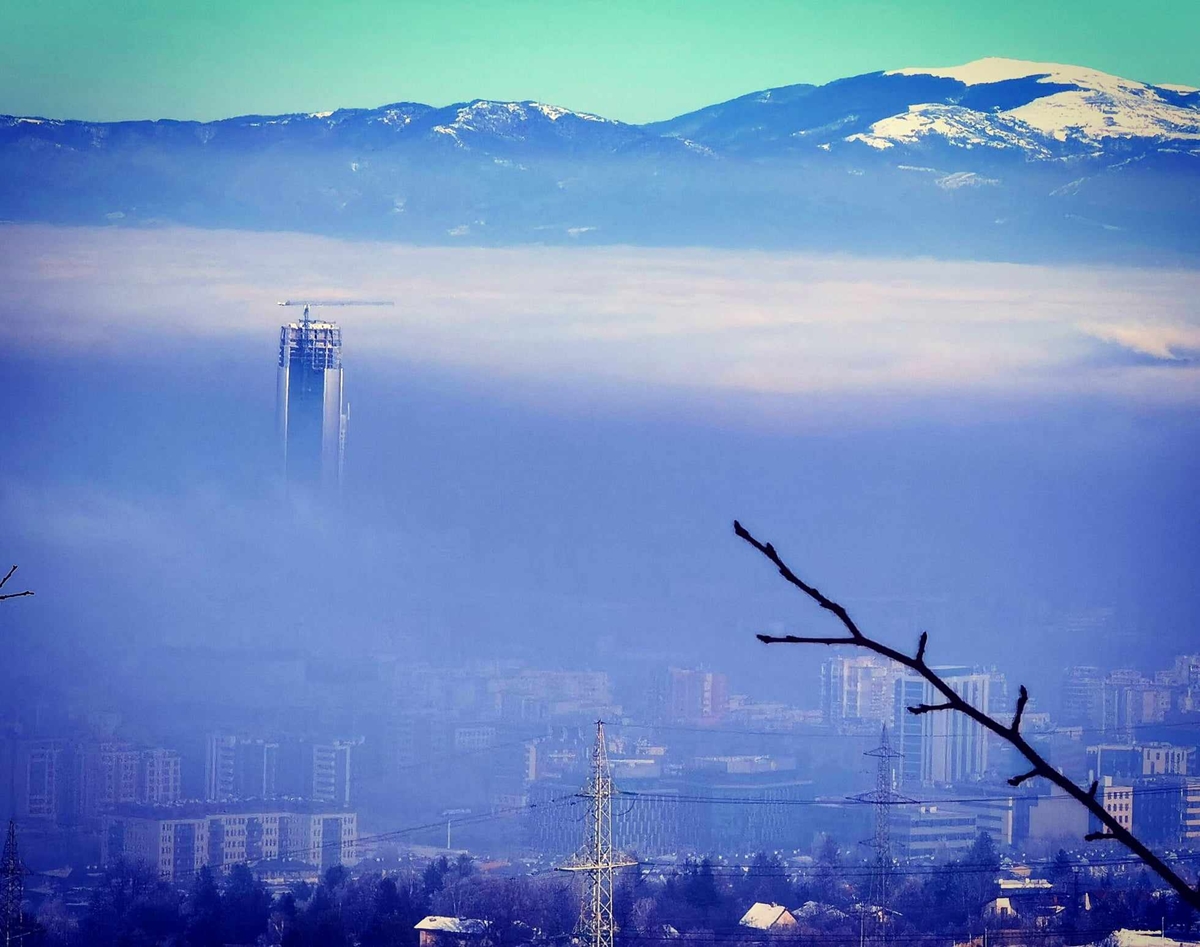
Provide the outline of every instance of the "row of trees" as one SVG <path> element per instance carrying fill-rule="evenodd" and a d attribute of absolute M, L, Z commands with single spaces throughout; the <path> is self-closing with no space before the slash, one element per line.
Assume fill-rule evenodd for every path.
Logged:
<path fill-rule="evenodd" d="M 274 898 L 245 866 L 236 866 L 223 878 L 203 869 L 186 891 L 157 880 L 141 869 L 120 866 L 109 872 L 82 919 L 74 919 L 59 901 L 49 901 L 37 915 L 46 947 L 219 947 L 235 943 L 280 947 L 417 947 L 416 923 L 429 914 L 479 918 L 488 926 L 487 947 L 563 942 L 573 930 L 578 913 L 578 897 L 567 879 L 556 874 L 504 877 L 479 873 L 469 857 L 456 860 L 436 859 L 423 870 L 352 877 L 341 867 L 330 869 L 316 886 L 302 883 Z M 737 924 L 747 907 L 758 900 L 799 910 L 800 925 L 790 934 L 794 939 L 855 944 L 863 933 L 862 905 L 870 881 L 861 864 L 843 866 L 833 842 L 822 846 L 813 869 L 796 876 L 775 855 L 757 855 L 748 866 L 729 866 L 707 859 L 692 861 L 660 877 L 635 868 L 622 873 L 613 903 L 621 943 L 643 947 L 676 937 L 705 942 L 752 940 L 755 935 Z M 934 870 L 895 875 L 888 937 L 938 947 L 968 939 L 984 930 L 982 907 L 995 895 L 994 882 L 999 860 L 989 837 L 982 835 L 968 854 Z M 1055 927 L 1067 943 L 1096 943 L 1109 931 L 1122 927 L 1190 929 L 1196 918 L 1178 899 L 1160 897 L 1145 870 L 1093 878 L 1062 852 L 1050 872 L 1064 910 Z M 1007 924 L 991 920 L 993 933 Z"/>

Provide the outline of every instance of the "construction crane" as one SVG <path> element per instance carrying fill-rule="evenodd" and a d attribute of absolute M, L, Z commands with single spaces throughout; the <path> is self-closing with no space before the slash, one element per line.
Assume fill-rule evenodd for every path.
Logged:
<path fill-rule="evenodd" d="M 303 306 L 303 322 L 306 327 L 310 321 L 310 307 L 374 306 L 395 306 L 394 300 L 348 300 L 326 299 L 294 300 L 289 299 L 276 303 L 282 307 Z"/>

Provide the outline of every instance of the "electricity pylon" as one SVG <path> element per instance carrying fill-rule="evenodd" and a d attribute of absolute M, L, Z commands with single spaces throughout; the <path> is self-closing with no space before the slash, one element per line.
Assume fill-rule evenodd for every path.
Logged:
<path fill-rule="evenodd" d="M 4 947 L 10 947 L 21 939 L 23 924 L 22 908 L 23 900 L 23 868 L 20 862 L 17 844 L 15 820 L 10 819 L 2 857 L 0 861 L 0 922 L 3 926 Z"/>
<path fill-rule="evenodd" d="M 893 866 L 890 835 L 890 809 L 897 804 L 911 801 L 894 790 L 895 785 L 893 761 L 903 756 L 891 747 L 887 724 L 882 727 L 880 745 L 863 754 L 877 760 L 875 790 L 852 797 L 858 801 L 872 804 L 874 808 L 874 836 L 870 844 L 874 851 L 873 868 L 871 878 L 870 903 L 881 911 L 881 921 L 885 921 L 888 908 L 890 874 Z"/>
<path fill-rule="evenodd" d="M 615 792 L 608 762 L 603 721 L 598 721 L 590 776 L 585 790 L 578 795 L 588 800 L 587 827 L 584 847 L 565 864 L 558 866 L 559 870 L 587 873 L 588 885 L 582 900 L 577 936 L 586 947 L 613 947 L 615 931 L 613 912 L 613 883 L 615 870 L 637 864 L 635 860 L 614 848 L 612 833 L 612 797 Z"/>

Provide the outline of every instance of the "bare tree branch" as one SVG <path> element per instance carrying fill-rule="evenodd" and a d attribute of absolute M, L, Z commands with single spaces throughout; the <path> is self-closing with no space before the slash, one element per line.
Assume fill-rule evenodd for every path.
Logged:
<path fill-rule="evenodd" d="M 0 594 L 0 601 L 26 596 L 31 596 L 35 593 L 29 589 L 21 592 Z M 18 568 L 14 564 L 0 581 L 0 588 L 1 590 Z"/>
<path fill-rule="evenodd" d="M 800 579 L 782 559 L 770 543 L 761 543 L 735 519 L 734 533 L 757 550 L 774 564 L 783 578 L 815 601 L 819 606 L 835 615 L 851 637 L 756 636 L 765 643 L 847 645 L 859 647 L 895 661 L 923 678 L 945 700 L 943 704 L 909 707 L 910 712 L 919 713 L 945 709 L 958 711 L 1010 744 L 1031 764 L 1032 770 L 1009 781 L 1015 785 L 1037 776 L 1047 779 L 1086 808 L 1106 830 L 1088 834 L 1087 840 L 1110 838 L 1121 842 L 1174 889 L 1185 903 L 1200 910 L 1200 893 L 1107 811 L 1097 798 L 1098 783 L 1094 782 L 1088 790 L 1084 790 L 1051 766 L 1021 734 L 1020 724 L 1028 699 L 1028 692 L 1022 684 L 1015 714 L 1011 724 L 1003 724 L 967 701 L 924 662 L 928 633 L 922 633 L 916 656 L 911 656 L 864 635 L 843 607 Z"/>
<path fill-rule="evenodd" d="M 1006 781 L 1011 785 L 1015 787 L 1020 785 L 1024 782 L 1039 775 L 1039 773 L 1036 769 L 1019 775 L 1011 777 Z"/>
<path fill-rule="evenodd" d="M 1020 726 L 1023 714 L 1029 698 L 1029 695 L 1026 687 L 1022 684 L 1019 689 L 1019 695 L 1013 719 L 1011 724 L 1010 729 L 1014 734 L 1019 734 Z"/>
<path fill-rule="evenodd" d="M 934 705 L 923 703 L 907 707 L 908 712 L 915 715 L 920 715 L 931 712 L 957 709 L 952 703 L 948 702 Z"/>

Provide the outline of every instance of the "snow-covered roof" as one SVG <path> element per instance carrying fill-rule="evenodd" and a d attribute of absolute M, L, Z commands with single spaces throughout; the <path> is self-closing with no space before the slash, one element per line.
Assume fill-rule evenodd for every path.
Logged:
<path fill-rule="evenodd" d="M 484 921 L 477 919 L 430 915 L 414 926 L 414 930 L 425 931 L 431 931 L 470 936 L 482 935 L 486 933 L 486 925 Z"/>
<path fill-rule="evenodd" d="M 1158 931 L 1144 931 L 1125 929 L 1114 931 L 1105 942 L 1116 947 L 1197 947 L 1198 941 L 1181 941 L 1165 937 Z"/>
<path fill-rule="evenodd" d="M 781 921 L 786 914 L 788 920 L 783 923 L 794 922 L 787 908 L 779 904 L 756 902 L 747 911 L 739 921 L 739 925 L 762 930 L 769 930 Z"/>
<path fill-rule="evenodd" d="M 998 883 L 1001 891 L 1012 893 L 1023 891 L 1044 891 L 1052 889 L 1053 885 L 1049 880 L 1041 878 L 1001 878 Z"/>

